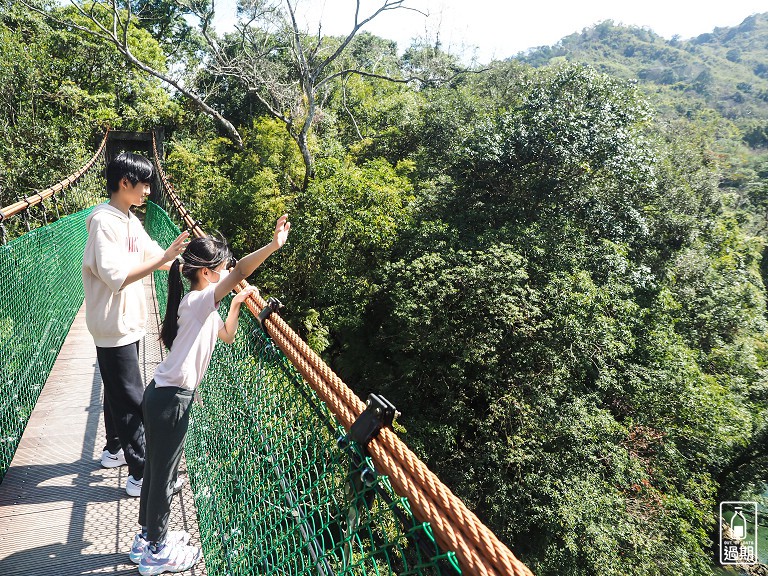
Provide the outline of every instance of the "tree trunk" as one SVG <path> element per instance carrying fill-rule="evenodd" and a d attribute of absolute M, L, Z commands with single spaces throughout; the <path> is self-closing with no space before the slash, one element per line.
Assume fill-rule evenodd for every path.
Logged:
<path fill-rule="evenodd" d="M 307 190 L 310 180 L 315 177 L 314 170 L 314 160 L 309 149 L 306 134 L 300 133 L 296 140 L 301 152 L 305 167 L 305 173 L 302 186 L 302 193 Z"/>

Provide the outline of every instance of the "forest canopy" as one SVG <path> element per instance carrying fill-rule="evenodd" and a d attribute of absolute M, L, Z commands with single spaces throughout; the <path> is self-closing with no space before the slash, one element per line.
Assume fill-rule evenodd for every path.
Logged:
<path fill-rule="evenodd" d="M 651 32 L 604 23 L 529 53 L 469 69 L 434 41 L 399 47 L 360 28 L 347 37 L 327 37 L 292 26 L 283 3 L 243 2 L 244 30 L 221 35 L 204 25 L 207 3 L 136 0 L 122 47 L 99 31 L 112 17 L 100 2 L 70 4 L 0 1 L 0 62 L 0 124 L 0 204 L 55 182 L 88 157 L 106 126 L 126 130 L 166 129 L 165 169 L 205 229 L 222 231 L 238 254 L 259 245 L 280 213 L 289 212 L 293 231 L 279 263 L 267 263 L 252 282 L 287 304 L 284 317 L 358 394 L 381 393 L 401 410 L 399 434 L 439 476 L 537 575 L 714 575 L 719 501 L 760 498 L 768 478 L 768 343 L 764 260 L 768 198 L 768 71 L 765 66 L 768 14 L 750 16 L 740 27 L 719 29 L 689 41 L 664 40 Z"/>

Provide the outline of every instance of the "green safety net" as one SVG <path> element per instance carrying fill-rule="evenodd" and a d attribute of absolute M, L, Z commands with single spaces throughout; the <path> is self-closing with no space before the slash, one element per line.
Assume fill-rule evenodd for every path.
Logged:
<path fill-rule="evenodd" d="M 0 247 L 0 360 L 0 482 L 9 467 L 27 422 L 83 299 L 81 272 L 82 256 L 87 236 L 85 219 L 92 209 L 88 208 L 42 227 L 38 227 Z"/>
<path fill-rule="evenodd" d="M 0 483 L 7 472 L 29 418 L 84 296 L 81 275 L 82 256 L 87 236 L 85 220 L 91 209 L 103 196 L 103 182 L 97 170 L 90 170 L 75 186 L 57 192 L 55 196 L 5 221 L 0 222 L 0 279 Z"/>
<path fill-rule="evenodd" d="M 346 433 L 329 410 L 261 328 L 257 320 L 243 307 L 236 341 L 233 345 L 217 344 L 208 372 L 199 389 L 202 403 L 194 405 L 185 448 L 188 470 L 195 499 L 207 573 L 213 576 L 240 576 L 262 574 L 329 576 L 335 574 L 364 575 L 461 574 L 454 553 L 439 550 L 429 525 L 415 519 L 407 499 L 396 495 L 386 477 L 377 474 L 372 463 L 353 442 L 340 441 Z M 180 231 L 159 206 L 149 203 L 144 227 L 162 245 L 167 247 Z M 167 291 L 167 272 L 154 273 L 159 306 L 164 314 Z M 229 305 L 227 300 L 219 308 L 225 318 Z"/>

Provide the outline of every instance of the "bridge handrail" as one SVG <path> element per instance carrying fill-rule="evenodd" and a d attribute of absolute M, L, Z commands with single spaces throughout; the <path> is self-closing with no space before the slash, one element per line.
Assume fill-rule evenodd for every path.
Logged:
<path fill-rule="evenodd" d="M 98 149 L 89 161 L 78 170 L 57 183 L 41 191 L 0 209 L 0 223 L 9 218 L 26 210 L 59 192 L 68 188 L 77 182 L 93 165 L 98 159 L 104 151 L 109 133 L 108 128 Z"/>
<path fill-rule="evenodd" d="M 387 475 L 394 488 L 409 499 L 418 518 L 431 524 L 437 542 L 444 550 L 453 550 L 466 573 L 484 576 L 508 575 L 521 576 L 533 576 L 531 572 L 461 500 L 416 456 L 400 438 L 386 427 L 367 447 L 379 471 Z M 344 426 L 347 431 L 365 408 L 365 404 L 291 328 L 277 313 L 271 313 L 264 322 L 264 328 L 272 339 Z M 185 207 L 160 165 L 153 133 L 153 147 L 155 164 L 164 188 L 174 207 L 194 236 L 205 236 L 203 229 Z M 253 295 L 245 302 L 249 310 L 256 318 L 268 303 L 259 295 Z M 249 285 L 244 280 L 235 290 L 240 291 Z"/>

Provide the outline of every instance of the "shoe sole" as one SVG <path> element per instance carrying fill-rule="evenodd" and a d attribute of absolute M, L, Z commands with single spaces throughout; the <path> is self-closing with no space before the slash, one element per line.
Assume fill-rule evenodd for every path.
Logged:
<path fill-rule="evenodd" d="M 115 468 L 126 465 L 126 461 L 114 460 L 109 459 L 111 460 L 105 461 L 103 458 L 101 461 L 101 466 L 104 468 Z"/>
<path fill-rule="evenodd" d="M 136 565 L 140 564 L 141 559 L 143 555 L 144 549 L 142 549 L 140 553 L 134 554 L 133 550 L 129 553 L 129 557 L 132 563 L 136 564 Z M 184 531 L 184 536 L 179 542 L 183 545 L 187 545 L 191 537 L 191 536 L 188 532 Z"/>
<path fill-rule="evenodd" d="M 188 564 L 174 569 L 170 569 L 167 567 L 163 567 L 159 566 L 146 568 L 140 564 L 139 568 L 139 572 L 141 576 L 156 576 L 165 572 L 174 573 L 183 572 L 189 570 L 199 562 L 202 556 L 201 550 L 198 548 L 195 559 Z"/>

